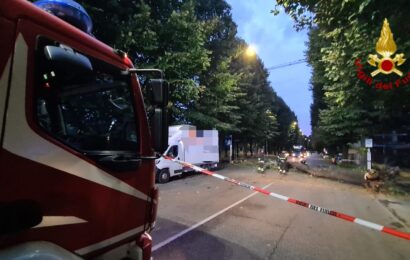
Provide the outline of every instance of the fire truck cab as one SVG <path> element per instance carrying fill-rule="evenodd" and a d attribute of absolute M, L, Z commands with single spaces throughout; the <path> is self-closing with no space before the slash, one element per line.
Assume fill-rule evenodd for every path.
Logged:
<path fill-rule="evenodd" d="M 140 84 L 132 63 L 124 53 L 109 47 L 90 35 L 92 26 L 91 19 L 82 7 L 70 0 L 44 0 L 34 4 L 24 0 L 1 0 L 0 5 L 0 30 L 2 38 L 0 42 L 0 259 L 79 259 L 83 258 L 118 259 L 125 257 L 133 259 L 150 259 L 152 241 L 148 233 L 153 228 L 156 215 L 158 193 L 154 180 L 155 151 L 160 152 L 166 147 L 167 131 L 165 106 L 167 102 L 167 88 L 162 79 L 155 79 L 149 84 L 152 98 L 153 116 L 150 124 L 146 113 Z"/>

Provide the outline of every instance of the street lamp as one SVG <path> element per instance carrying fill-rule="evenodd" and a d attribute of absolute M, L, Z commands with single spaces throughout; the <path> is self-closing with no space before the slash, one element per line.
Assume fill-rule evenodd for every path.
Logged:
<path fill-rule="evenodd" d="M 249 45 L 246 49 L 245 54 L 247 55 L 245 56 L 252 57 L 256 56 L 256 47 L 253 45 Z"/>
<path fill-rule="evenodd" d="M 238 46 L 235 52 L 232 56 L 232 59 L 245 58 L 250 60 L 253 59 L 257 56 L 257 49 L 255 45 L 249 44 L 249 45 L 244 42 Z"/>

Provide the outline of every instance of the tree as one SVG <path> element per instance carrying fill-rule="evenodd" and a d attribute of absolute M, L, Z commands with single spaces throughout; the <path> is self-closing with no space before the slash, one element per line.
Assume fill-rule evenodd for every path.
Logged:
<path fill-rule="evenodd" d="M 407 104 L 410 96 L 410 88 L 406 87 L 395 89 L 387 92 L 370 88 L 357 78 L 354 62 L 357 58 L 362 58 L 366 70 L 371 68 L 365 61 L 370 53 L 375 53 L 375 43 L 379 37 L 384 18 L 388 19 L 391 27 L 395 34 L 395 42 L 400 48 L 400 52 L 409 53 L 410 47 L 410 28 L 408 24 L 410 19 L 407 15 L 408 5 L 406 1 L 397 1 L 391 5 L 386 5 L 384 1 L 376 0 L 354 1 L 340 1 L 334 0 L 326 1 L 300 0 L 278 0 L 277 5 L 282 7 L 294 20 L 297 29 L 307 28 L 313 28 L 310 34 L 307 57 L 313 69 L 311 84 L 313 92 L 312 121 L 314 139 L 320 136 L 326 144 L 335 146 L 342 145 L 372 134 L 389 132 L 393 130 L 406 131 L 410 130 L 410 109 Z M 388 75 L 386 81 L 393 81 L 398 78 L 393 75 Z M 403 71 L 409 71 L 410 65 L 406 64 L 400 67 Z"/>
<path fill-rule="evenodd" d="M 110 0 L 106 1 L 80 0 L 94 21 L 94 35 L 99 39 L 116 48 L 126 51 L 138 68 L 158 68 L 163 70 L 170 85 L 171 93 L 169 107 L 172 114 L 170 124 L 190 123 L 204 129 L 215 128 L 219 130 L 223 141 L 225 135 L 234 135 L 234 139 L 251 146 L 269 143 L 271 147 L 281 147 L 275 143 L 281 141 L 279 135 L 288 141 L 288 128 L 281 123 L 289 125 L 295 118 L 293 113 L 272 89 L 268 80 L 268 73 L 261 59 L 245 60 L 242 54 L 247 44 L 236 36 L 236 25 L 232 19 L 230 6 L 223 0 L 170 0 Z"/>
<path fill-rule="evenodd" d="M 275 138 L 274 138 L 272 142 L 274 146 L 276 151 L 288 150 L 295 144 L 290 135 L 290 131 L 289 130 L 291 126 L 294 122 L 297 122 L 297 118 L 293 111 L 287 105 L 282 98 L 276 96 L 275 100 L 272 105 L 273 105 L 273 110 L 277 115 L 279 135 Z"/>
<path fill-rule="evenodd" d="M 196 12 L 197 18 L 203 23 L 207 41 L 205 45 L 210 52 L 210 66 L 199 75 L 199 80 L 201 87 L 200 98 L 195 102 L 194 109 L 190 110 L 188 114 L 189 120 L 200 128 L 216 128 L 223 134 L 230 134 L 239 132 L 238 125 L 240 118 L 235 100 L 239 94 L 237 85 L 240 77 L 230 72 L 230 65 L 235 52 L 233 46 L 235 43 L 236 25 L 232 20 L 230 10 L 230 6 L 223 0 L 219 0 L 205 1 L 204 0 L 196 2 Z"/>
<path fill-rule="evenodd" d="M 237 97 L 236 102 L 239 108 L 241 115 L 241 119 L 239 123 L 240 132 L 237 136 L 242 144 L 249 147 L 250 154 L 253 154 L 255 145 L 265 145 L 267 141 L 270 143 L 279 133 L 276 110 L 274 106 L 277 97 L 268 80 L 268 73 L 263 63 L 259 58 L 249 59 L 242 55 L 238 55 L 232 62 L 231 69 L 232 73 L 240 75 L 240 79 L 238 82 L 239 89 L 242 94 Z M 238 39 L 238 43 L 239 54 L 243 54 L 246 47 L 246 43 Z"/>
<path fill-rule="evenodd" d="M 197 79 L 201 72 L 206 70 L 210 64 L 210 52 L 205 47 L 206 38 L 204 25 L 196 18 L 195 7 L 195 1 L 145 1 L 127 0 L 93 1 L 78 1 L 85 6 L 94 20 L 94 34 L 101 40 L 115 47 L 126 51 L 134 59 L 136 67 L 145 68 L 158 68 L 164 71 L 169 82 L 171 91 L 170 100 L 170 106 L 172 115 L 171 123 L 182 123 L 187 121 L 186 116 L 187 111 L 199 97 L 200 88 Z"/>

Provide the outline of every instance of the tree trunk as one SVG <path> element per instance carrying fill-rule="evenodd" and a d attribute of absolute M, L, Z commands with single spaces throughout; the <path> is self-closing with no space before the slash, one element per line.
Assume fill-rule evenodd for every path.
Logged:
<path fill-rule="evenodd" d="M 236 142 L 236 158 L 238 161 L 239 157 L 239 144 L 240 143 Z"/>

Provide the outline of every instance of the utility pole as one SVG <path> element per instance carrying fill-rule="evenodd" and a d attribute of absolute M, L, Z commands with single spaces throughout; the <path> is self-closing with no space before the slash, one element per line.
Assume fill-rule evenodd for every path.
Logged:
<path fill-rule="evenodd" d="M 229 163 L 232 163 L 233 151 L 233 147 L 232 149 L 233 143 L 233 139 L 232 135 L 228 135 L 225 139 L 225 150 L 228 146 L 229 148 Z"/>

